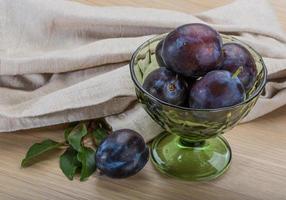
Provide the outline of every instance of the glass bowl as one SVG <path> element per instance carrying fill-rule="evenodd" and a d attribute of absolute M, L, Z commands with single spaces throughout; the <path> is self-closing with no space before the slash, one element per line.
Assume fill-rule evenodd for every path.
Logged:
<path fill-rule="evenodd" d="M 142 86 L 144 80 L 149 73 L 159 67 L 155 57 L 155 50 L 156 46 L 166 35 L 166 34 L 155 37 L 147 41 L 140 46 L 133 55 L 130 64 L 130 70 L 132 79 L 135 85 L 136 94 L 140 103 L 141 103 L 146 111 L 165 131 L 155 138 L 152 144 L 151 153 L 151 158 L 156 168 L 163 173 L 170 176 L 192 181 L 209 180 L 216 178 L 225 172 L 228 168 L 230 164 L 232 155 L 230 146 L 227 142 L 221 135 L 235 126 L 248 114 L 255 104 L 266 83 L 267 71 L 261 56 L 254 50 L 244 43 L 230 36 L 222 35 L 223 43 L 233 42 L 241 44 L 249 50 L 256 62 L 258 74 L 254 86 L 247 94 L 247 98 L 242 102 L 233 106 L 226 107 L 215 109 L 198 109 L 182 107 L 169 104 L 149 94 Z"/>

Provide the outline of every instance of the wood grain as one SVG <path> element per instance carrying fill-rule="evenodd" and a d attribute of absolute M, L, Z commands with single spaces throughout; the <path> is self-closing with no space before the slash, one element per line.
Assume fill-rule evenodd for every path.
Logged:
<path fill-rule="evenodd" d="M 65 200 L 71 199 L 78 200 L 96 199 L 101 200 L 123 199 L 130 200 L 147 200 L 151 199 L 158 200 L 162 199 L 167 200 L 204 200 L 213 199 L 250 200 L 267 199 L 271 200 L 286 199 L 286 134 L 286 106 L 272 113 L 250 123 L 240 125 L 225 135 L 231 145 L 233 152 L 233 161 L 230 170 L 222 177 L 212 182 L 198 183 L 185 182 L 166 177 L 158 173 L 150 163 L 137 175 L 129 179 L 121 180 L 112 180 L 95 174 L 89 181 L 81 183 L 77 181 L 68 181 L 61 172 L 58 166 L 58 159 L 48 155 L 47 159 L 30 168 L 20 169 L 20 162 L 29 146 L 46 138 L 63 140 L 63 126 L 11 133 L 0 134 L 0 200 L 15 199 L 38 200 L 46 199 Z M 190 13 L 198 12 L 231 2 L 228 0 L 177 0 L 175 4 L 173 0 L 107 0 L 103 1 L 97 0 L 79 0 L 86 3 L 100 5 L 120 5 L 141 6 L 172 9 Z M 286 29 L 286 0 L 273 0 L 272 2 L 285 29 Z"/>
<path fill-rule="evenodd" d="M 199 0 L 201 1 L 195 0 L 177 0 L 174 4 L 174 0 L 117 0 L 106 0 L 102 1 L 98 0 L 73 0 L 75 1 L 84 3 L 92 5 L 105 6 L 124 6 L 145 7 L 175 10 L 185 12 L 191 14 L 201 12 L 207 10 L 227 4 L 233 2 L 233 0 Z M 286 0 L 268 0 L 273 7 L 276 11 L 278 19 L 286 31 L 286 19 L 285 15 L 286 9 Z"/>

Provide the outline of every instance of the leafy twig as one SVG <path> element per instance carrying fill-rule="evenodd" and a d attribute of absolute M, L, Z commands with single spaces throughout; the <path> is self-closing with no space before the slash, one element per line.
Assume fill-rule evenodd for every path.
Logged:
<path fill-rule="evenodd" d="M 22 167 L 27 167 L 35 163 L 35 158 L 39 158 L 46 153 L 56 149 L 60 149 L 64 147 L 65 151 L 60 157 L 60 167 L 62 171 L 69 180 L 73 180 L 74 177 L 77 172 L 80 172 L 80 180 L 84 181 L 96 171 L 96 167 L 95 158 L 96 148 L 103 139 L 107 137 L 108 133 L 112 131 L 111 127 L 103 119 L 95 120 L 89 121 L 72 123 L 65 129 L 64 134 L 65 142 L 57 142 L 48 138 L 40 143 L 37 143 L 31 146 L 21 164 Z M 86 140 L 93 140 L 93 145 L 87 147 Z"/>

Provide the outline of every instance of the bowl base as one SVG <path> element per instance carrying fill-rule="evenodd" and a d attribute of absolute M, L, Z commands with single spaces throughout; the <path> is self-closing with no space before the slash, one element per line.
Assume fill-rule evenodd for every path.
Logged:
<path fill-rule="evenodd" d="M 152 161 L 156 168 L 163 173 L 172 177 L 173 177 L 190 181 L 205 181 L 214 179 L 226 172 L 230 164 L 232 155 L 230 146 L 224 138 L 220 136 L 208 139 L 201 143 L 201 145 L 186 145 L 179 136 L 164 132 L 154 140 L 152 144 L 151 155 Z"/>

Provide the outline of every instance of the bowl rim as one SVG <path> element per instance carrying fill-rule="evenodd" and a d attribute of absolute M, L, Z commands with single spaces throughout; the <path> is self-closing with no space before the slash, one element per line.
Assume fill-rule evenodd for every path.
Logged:
<path fill-rule="evenodd" d="M 267 69 L 263 60 L 260 54 L 254 49 L 250 46 L 244 42 L 232 36 L 227 35 L 219 33 L 222 37 L 226 37 L 238 42 L 241 43 L 249 48 L 258 56 L 262 66 L 263 76 L 263 80 L 256 90 L 249 97 L 243 101 L 239 103 L 234 105 L 217 108 L 205 109 L 207 108 L 197 108 L 185 107 L 171 104 L 167 102 L 163 101 L 147 92 L 141 85 L 136 77 L 134 69 L 135 61 L 135 59 L 139 52 L 146 46 L 157 40 L 158 40 L 168 34 L 169 33 L 167 33 L 163 34 L 157 35 L 149 39 L 139 46 L 136 50 L 132 55 L 131 60 L 129 63 L 130 72 L 132 80 L 136 87 L 149 98 L 162 104 L 166 106 L 181 110 L 188 111 L 202 111 L 215 112 L 228 110 L 237 108 L 250 102 L 251 101 L 261 93 L 265 86 L 267 81 Z"/>

